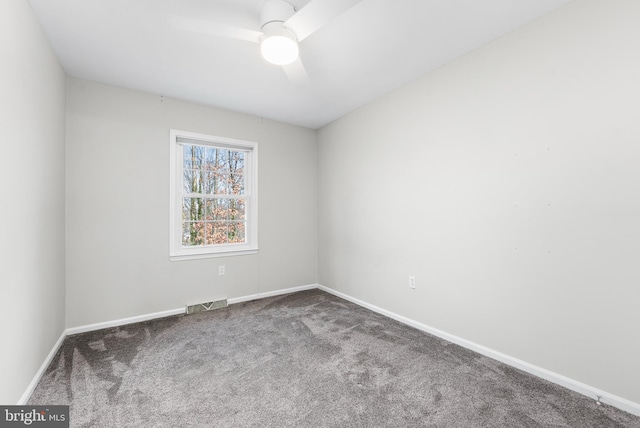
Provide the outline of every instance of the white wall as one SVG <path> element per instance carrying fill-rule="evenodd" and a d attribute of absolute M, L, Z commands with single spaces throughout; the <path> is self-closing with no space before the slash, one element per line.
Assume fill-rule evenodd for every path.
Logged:
<path fill-rule="evenodd" d="M 630 400 L 640 404 L 640 308 L 640 24 L 640 3 L 635 0 L 578 0 L 545 17 L 447 65 L 319 130 L 319 282 L 375 305 Z M 408 289 L 408 275 L 417 277 L 417 290 Z"/>
<path fill-rule="evenodd" d="M 307 129 L 125 89 L 69 78 L 67 82 L 67 296 L 67 327 L 74 327 L 184 307 L 185 304 L 224 297 L 230 298 L 317 283 L 317 157 L 315 132 Z M 169 133 L 170 128 L 259 142 L 259 255 L 254 255 L 173 262 L 169 260 Z M 226 268 L 226 276 L 218 276 L 218 267 L 222 263 Z"/>
<path fill-rule="evenodd" d="M 22 0 L 0 1 L 0 119 L 2 134 L 0 164 L 0 195 L 2 199 L 0 214 L 0 329 L 2 348 L 0 355 L 0 404 L 16 404 L 64 329 L 65 297 L 64 244 L 64 73 L 36 22 L 28 3 Z"/>

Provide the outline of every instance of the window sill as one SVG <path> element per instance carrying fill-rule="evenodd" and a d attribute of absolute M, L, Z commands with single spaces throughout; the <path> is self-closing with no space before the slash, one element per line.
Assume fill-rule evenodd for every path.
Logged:
<path fill-rule="evenodd" d="M 248 255 L 257 254 L 259 249 L 245 249 L 243 250 L 234 250 L 215 252 L 192 253 L 188 254 L 174 254 L 170 255 L 170 261 L 181 261 L 202 259 L 211 258 L 230 257 Z"/>

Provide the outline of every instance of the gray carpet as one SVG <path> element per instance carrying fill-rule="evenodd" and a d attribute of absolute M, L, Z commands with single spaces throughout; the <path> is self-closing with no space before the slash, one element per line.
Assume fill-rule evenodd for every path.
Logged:
<path fill-rule="evenodd" d="M 608 406 L 598 406 L 590 399 L 317 290 L 313 290 L 236 305 L 210 312 L 167 318 L 71 336 L 67 338 L 30 399 L 29 404 L 70 404 L 72 427 L 528 427 L 640 427 L 640 418 Z"/>

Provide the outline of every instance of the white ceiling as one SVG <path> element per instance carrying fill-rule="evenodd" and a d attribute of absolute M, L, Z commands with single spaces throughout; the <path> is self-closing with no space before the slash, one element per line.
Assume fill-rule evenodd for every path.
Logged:
<path fill-rule="evenodd" d="M 269 64 L 260 56 L 258 44 L 172 28 L 166 20 L 167 13 L 221 22 L 259 30 L 259 9 L 264 0 L 29 0 L 61 63 L 69 75 L 251 114 L 315 129 L 420 76 L 565 4 L 571 0 L 363 0 L 300 43 L 301 57 L 311 81 L 305 85 L 292 84 L 280 67 Z M 310 0 L 289 0 L 299 10 Z"/>

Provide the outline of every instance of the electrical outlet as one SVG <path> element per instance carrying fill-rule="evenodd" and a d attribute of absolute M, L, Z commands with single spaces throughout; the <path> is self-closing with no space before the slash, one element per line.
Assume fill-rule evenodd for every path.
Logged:
<path fill-rule="evenodd" d="M 219 268 L 219 275 L 223 276 L 224 274 L 225 276 L 225 267 L 224 265 L 220 265 Z"/>
<path fill-rule="evenodd" d="M 409 288 L 414 289 L 416 288 L 416 280 L 415 276 L 409 276 Z"/>

